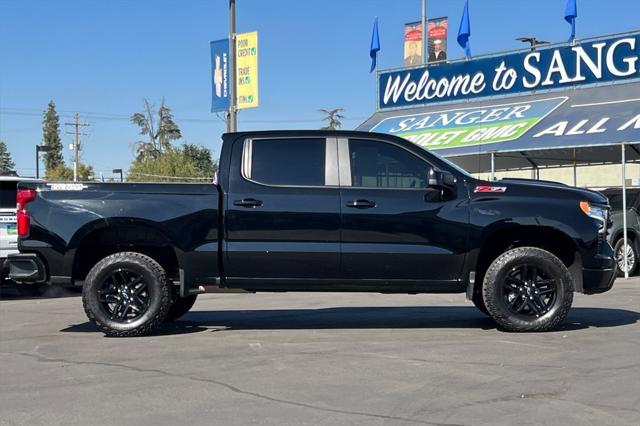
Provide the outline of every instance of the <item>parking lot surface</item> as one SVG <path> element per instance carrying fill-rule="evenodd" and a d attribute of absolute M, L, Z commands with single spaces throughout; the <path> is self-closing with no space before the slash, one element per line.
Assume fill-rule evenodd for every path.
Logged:
<path fill-rule="evenodd" d="M 555 424 L 570 425 L 638 425 L 640 421 L 640 279 L 619 280 L 611 292 L 596 296 L 576 295 L 573 309 L 560 330 L 546 333 L 515 334 L 502 332 L 460 295 L 303 294 L 201 295 L 192 312 L 150 337 L 119 339 L 105 337 L 86 321 L 79 297 L 0 300 L 0 425 L 250 425 L 386 425 L 390 424 L 465 425 Z"/>

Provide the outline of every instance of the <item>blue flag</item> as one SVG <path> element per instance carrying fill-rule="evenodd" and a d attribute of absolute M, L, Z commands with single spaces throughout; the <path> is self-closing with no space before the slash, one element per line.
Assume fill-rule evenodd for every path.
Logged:
<path fill-rule="evenodd" d="M 465 49 L 465 53 L 468 58 L 471 58 L 470 42 L 469 39 L 471 34 L 471 30 L 469 14 L 468 5 L 468 0 L 467 0 L 464 7 L 459 29 L 457 37 L 457 40 L 460 46 Z"/>
<path fill-rule="evenodd" d="M 575 38 L 575 22 L 578 15 L 577 10 L 577 0 L 568 0 L 566 5 L 564 18 L 571 26 L 571 35 L 567 42 L 573 42 Z"/>
<path fill-rule="evenodd" d="M 370 72 L 372 72 L 376 69 L 377 63 L 377 53 L 380 49 L 380 43 L 378 29 L 378 19 L 376 18 L 374 22 L 372 34 L 371 39 L 370 49 L 371 65 Z"/>

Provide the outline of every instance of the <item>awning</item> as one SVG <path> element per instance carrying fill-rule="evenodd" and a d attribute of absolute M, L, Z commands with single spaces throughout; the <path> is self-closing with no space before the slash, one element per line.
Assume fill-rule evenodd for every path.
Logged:
<path fill-rule="evenodd" d="M 358 130 L 388 133 L 403 137 L 430 150 L 434 150 L 471 172 L 486 172 L 491 170 L 491 159 L 493 155 L 495 170 L 504 170 L 615 163 L 620 163 L 620 144 L 628 145 L 627 162 L 640 162 L 640 81 L 627 82 L 541 93 L 470 101 L 377 112 L 359 126 Z"/>

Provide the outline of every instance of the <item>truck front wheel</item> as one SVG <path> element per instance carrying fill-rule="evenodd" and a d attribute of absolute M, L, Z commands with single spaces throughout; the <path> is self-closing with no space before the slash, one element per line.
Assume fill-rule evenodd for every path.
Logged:
<path fill-rule="evenodd" d="M 138 336 L 148 334 L 165 319 L 171 305 L 170 284 L 162 267 L 153 259 L 143 254 L 132 252 L 119 252 L 106 257 L 97 263 L 87 275 L 83 288 L 83 304 L 87 317 L 106 335 L 119 337 Z"/>
<path fill-rule="evenodd" d="M 512 249 L 502 254 L 491 264 L 486 273 L 483 285 L 483 299 L 491 317 L 506 331 L 544 331 L 556 328 L 567 315 L 573 302 L 573 287 L 571 274 L 563 262 L 550 252 L 534 247 L 522 247 Z"/>

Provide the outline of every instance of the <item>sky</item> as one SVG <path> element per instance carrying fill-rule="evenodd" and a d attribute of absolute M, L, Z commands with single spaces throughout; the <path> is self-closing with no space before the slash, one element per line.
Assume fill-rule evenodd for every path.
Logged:
<path fill-rule="evenodd" d="M 210 111 L 211 91 L 209 42 L 228 37 L 228 0 L 0 0 L 0 139 L 6 142 L 21 176 L 35 175 L 35 145 L 42 142 L 42 113 L 50 99 L 55 101 L 62 123 L 69 122 L 76 111 L 89 126 L 84 129 L 82 161 L 93 166 L 97 176 L 111 177 L 113 168 L 128 168 L 133 158 L 132 143 L 143 138 L 128 117 L 142 109 L 144 97 L 158 105 L 163 98 L 172 111 L 184 137 L 179 142 L 199 143 L 211 149 L 217 159 L 225 123 Z M 344 129 L 354 128 L 376 109 L 376 73 L 370 74 L 369 46 L 373 21 L 378 16 L 381 46 L 378 62 L 380 69 L 402 66 L 403 24 L 420 19 L 421 0 L 237 0 L 237 32 L 259 32 L 259 53 L 260 107 L 240 111 L 238 123 L 239 130 L 320 128 L 323 124 L 319 108 L 345 108 Z M 522 47 L 516 37 L 533 36 L 553 43 L 567 40 L 571 27 L 562 19 L 566 0 L 470 0 L 471 44 L 474 56 Z M 585 37 L 637 29 L 640 6 L 637 0 L 578 0 L 577 35 Z M 427 13 L 429 17 L 449 16 L 448 56 L 452 59 L 465 55 L 455 40 L 465 0 L 428 0 Z M 70 162 L 71 152 L 67 148 L 73 139 L 61 129 L 66 160 Z"/>

